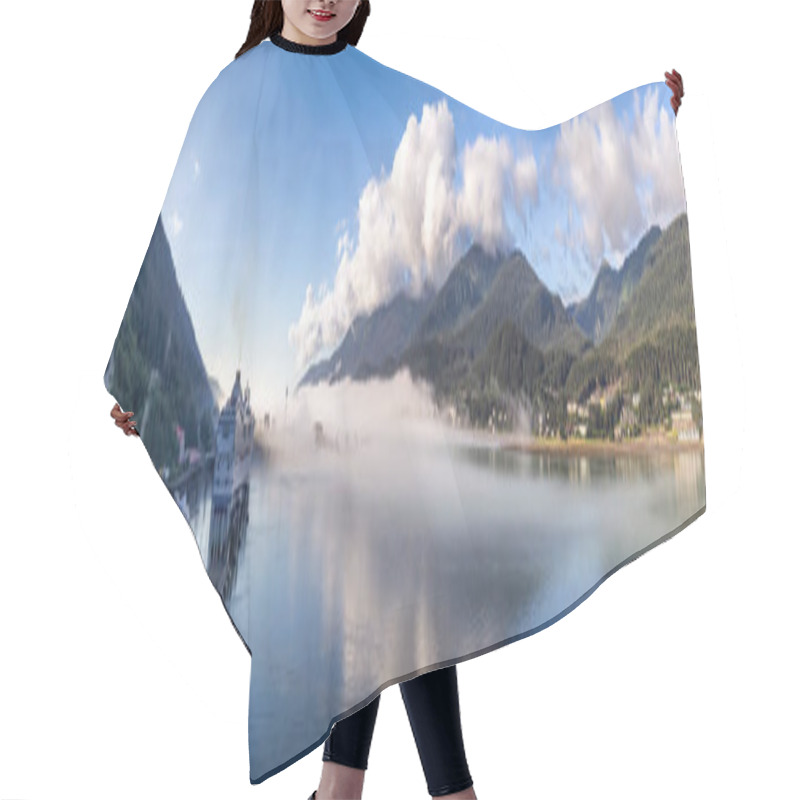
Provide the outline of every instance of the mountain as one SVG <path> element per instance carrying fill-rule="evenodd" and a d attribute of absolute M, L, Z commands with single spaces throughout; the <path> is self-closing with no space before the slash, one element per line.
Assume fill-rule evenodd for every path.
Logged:
<path fill-rule="evenodd" d="M 431 385 L 437 402 L 446 401 L 476 424 L 487 424 L 523 405 L 527 413 L 543 413 L 549 426 L 560 425 L 566 414 L 566 399 L 586 400 L 595 389 L 621 380 L 625 391 L 646 391 L 645 401 L 656 415 L 658 387 L 667 379 L 688 387 L 699 387 L 699 374 L 686 214 L 678 215 L 664 231 L 653 225 L 616 272 L 604 264 L 588 297 L 566 309 L 558 296 L 547 289 L 518 248 L 506 254 L 491 255 L 475 244 L 454 266 L 441 288 L 418 301 L 401 294 L 374 312 L 357 318 L 330 359 L 307 370 L 303 384 L 346 374 L 358 379 L 389 377 L 404 366 Z"/>
<path fill-rule="evenodd" d="M 580 327 L 584 333 L 596 343 L 600 342 L 607 333 L 619 310 L 626 302 L 641 279 L 648 264 L 648 254 L 659 239 L 662 232 L 659 226 L 653 225 L 640 240 L 636 247 L 625 259 L 620 270 L 614 270 L 604 258 L 589 294 L 585 298 L 568 306 L 567 311 Z"/>
<path fill-rule="evenodd" d="M 438 334 L 458 328 L 483 301 L 492 284 L 504 260 L 503 254 L 490 254 L 480 244 L 474 243 L 452 269 L 444 283 L 437 293 L 411 340 L 411 345 L 434 338 Z"/>
<path fill-rule="evenodd" d="M 310 367 L 299 382 L 298 387 L 323 381 L 330 383 L 340 380 L 347 376 L 357 380 L 377 373 L 386 362 L 391 363 L 400 355 L 407 345 L 411 336 L 426 312 L 434 295 L 432 288 L 428 286 L 421 299 L 412 298 L 400 291 L 390 302 L 384 304 L 369 315 L 362 314 L 355 318 L 340 345 L 329 358 Z"/>
<path fill-rule="evenodd" d="M 154 462 L 160 466 L 174 463 L 179 450 L 174 427 L 176 423 L 185 430 L 185 447 L 198 446 L 206 450 L 213 448 L 213 438 L 218 410 L 197 343 L 191 319 L 179 286 L 168 241 L 159 215 L 111 353 L 104 378 L 106 389 L 116 397 L 124 409 L 133 411 L 141 435 Z"/>
<path fill-rule="evenodd" d="M 530 343 L 543 350 L 559 347 L 573 353 L 581 352 L 589 343 L 575 322 L 569 317 L 559 297 L 547 289 L 522 253 L 516 248 L 502 263 L 482 302 L 462 324 L 448 333 L 450 337 L 455 338 L 474 355 L 479 354 L 485 347 L 494 331 L 507 320 L 513 321 Z"/>
<path fill-rule="evenodd" d="M 517 324 L 511 320 L 505 320 L 493 333 L 485 349 L 473 365 L 473 374 L 482 386 L 488 386 L 494 378 L 500 389 L 514 393 L 534 394 L 545 369 L 545 357 L 540 349 L 531 344 Z"/>
<path fill-rule="evenodd" d="M 625 305 L 620 310 L 609 329 L 608 335 L 613 341 L 618 351 L 629 351 L 634 344 L 645 338 L 652 338 L 661 328 L 676 324 L 695 325 L 687 217 L 685 212 L 676 217 L 649 252 L 644 274 Z"/>
<path fill-rule="evenodd" d="M 666 380 L 697 388 L 700 383 L 687 219 L 686 213 L 680 213 L 650 247 L 642 266 L 641 278 L 608 327 L 606 335 L 598 345 L 573 364 L 565 388 L 568 396 L 583 400 L 598 385 L 606 385 L 621 378 L 627 388 L 636 391 L 643 385 L 654 387 Z"/>
<path fill-rule="evenodd" d="M 341 344 L 330 358 L 309 368 L 298 385 L 350 376 L 357 379 L 391 375 L 403 365 L 432 382 L 439 393 L 453 390 L 466 376 L 472 363 L 486 347 L 494 332 L 506 321 L 512 321 L 532 345 L 544 351 L 556 348 L 575 354 L 582 352 L 590 343 L 567 313 L 559 297 L 547 290 L 518 248 L 507 254 L 491 254 L 478 244 L 473 244 L 454 266 L 440 289 L 416 301 L 402 293 L 369 315 L 361 315 L 354 321 Z"/>

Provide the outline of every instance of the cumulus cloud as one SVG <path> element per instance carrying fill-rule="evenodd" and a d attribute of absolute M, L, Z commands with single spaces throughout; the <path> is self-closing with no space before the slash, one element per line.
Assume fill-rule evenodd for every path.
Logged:
<path fill-rule="evenodd" d="M 479 136 L 457 153 L 454 120 L 444 98 L 437 103 L 424 105 L 420 118 L 411 114 L 388 173 L 372 177 L 362 191 L 357 208 L 358 237 L 356 242 L 347 228 L 341 233 L 337 247 L 338 266 L 332 285 L 308 286 L 299 320 L 289 328 L 289 342 L 295 349 L 299 368 L 305 367 L 322 349 L 338 345 L 356 315 L 370 312 L 393 297 L 401 288 L 416 297 L 427 282 L 440 286 L 467 240 L 475 240 L 491 251 L 513 245 L 505 213 L 506 203 L 520 210 L 525 202 L 538 201 L 538 168 L 533 154 L 516 157 L 506 139 Z M 456 185 L 459 165 L 462 181 Z"/>
<path fill-rule="evenodd" d="M 651 224 L 666 225 L 686 207 L 672 110 L 659 105 L 656 87 L 648 87 L 643 95 L 638 89 L 633 93 L 633 120 L 618 116 L 611 101 L 599 105 L 562 124 L 555 146 L 552 174 L 554 184 L 565 188 L 582 221 L 580 232 L 581 244 L 587 259 L 593 266 L 598 264 L 604 252 L 608 251 L 613 260 L 620 261 Z M 555 235 L 563 242 L 565 233 L 559 227 Z"/>
<path fill-rule="evenodd" d="M 671 108 L 659 106 L 657 92 L 651 87 L 645 95 L 642 109 L 637 116 L 637 124 L 634 128 L 631 146 L 634 164 L 639 174 L 650 180 L 651 185 L 642 192 L 642 200 L 646 217 L 664 226 L 676 215 L 685 210 L 685 198 L 682 173 L 675 129 L 675 116 Z"/>

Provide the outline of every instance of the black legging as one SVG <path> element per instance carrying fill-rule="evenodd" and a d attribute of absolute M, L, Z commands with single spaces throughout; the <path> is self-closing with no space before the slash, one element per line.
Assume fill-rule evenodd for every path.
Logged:
<path fill-rule="evenodd" d="M 473 785 L 466 759 L 461 728 L 456 665 L 434 670 L 399 684 L 414 736 L 430 795 L 434 797 L 461 791 Z M 381 694 L 355 713 L 335 723 L 325 744 L 322 759 L 364 770 L 366 769 Z"/>

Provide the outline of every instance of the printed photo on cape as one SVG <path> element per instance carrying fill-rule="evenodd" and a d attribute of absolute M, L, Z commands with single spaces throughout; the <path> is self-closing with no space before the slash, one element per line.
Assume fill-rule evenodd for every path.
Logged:
<path fill-rule="evenodd" d="M 252 660 L 249 719 L 250 781 L 259 784 L 322 744 L 333 723 L 366 705 L 384 688 L 428 671 L 473 658 L 540 631 L 574 609 L 614 572 L 683 529 L 706 510 L 702 402 L 685 195 L 670 90 L 661 82 L 641 85 L 550 128 L 531 131 L 506 125 L 350 46 L 325 57 L 291 52 L 267 39 L 225 67 L 198 103 L 104 373 L 104 385 L 123 408 L 135 411 L 141 441 L 195 538 L 205 569 Z"/>

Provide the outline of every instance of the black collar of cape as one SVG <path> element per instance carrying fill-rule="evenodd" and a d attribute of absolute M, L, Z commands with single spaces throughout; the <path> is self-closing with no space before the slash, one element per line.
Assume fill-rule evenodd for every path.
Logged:
<path fill-rule="evenodd" d="M 331 43 L 320 45 L 310 45 L 298 43 L 283 37 L 280 32 L 276 32 L 269 37 L 271 42 L 282 49 L 293 52 L 317 55 L 325 55 L 337 53 L 345 49 L 347 45 L 347 40 L 343 38 L 338 39 Z"/>

